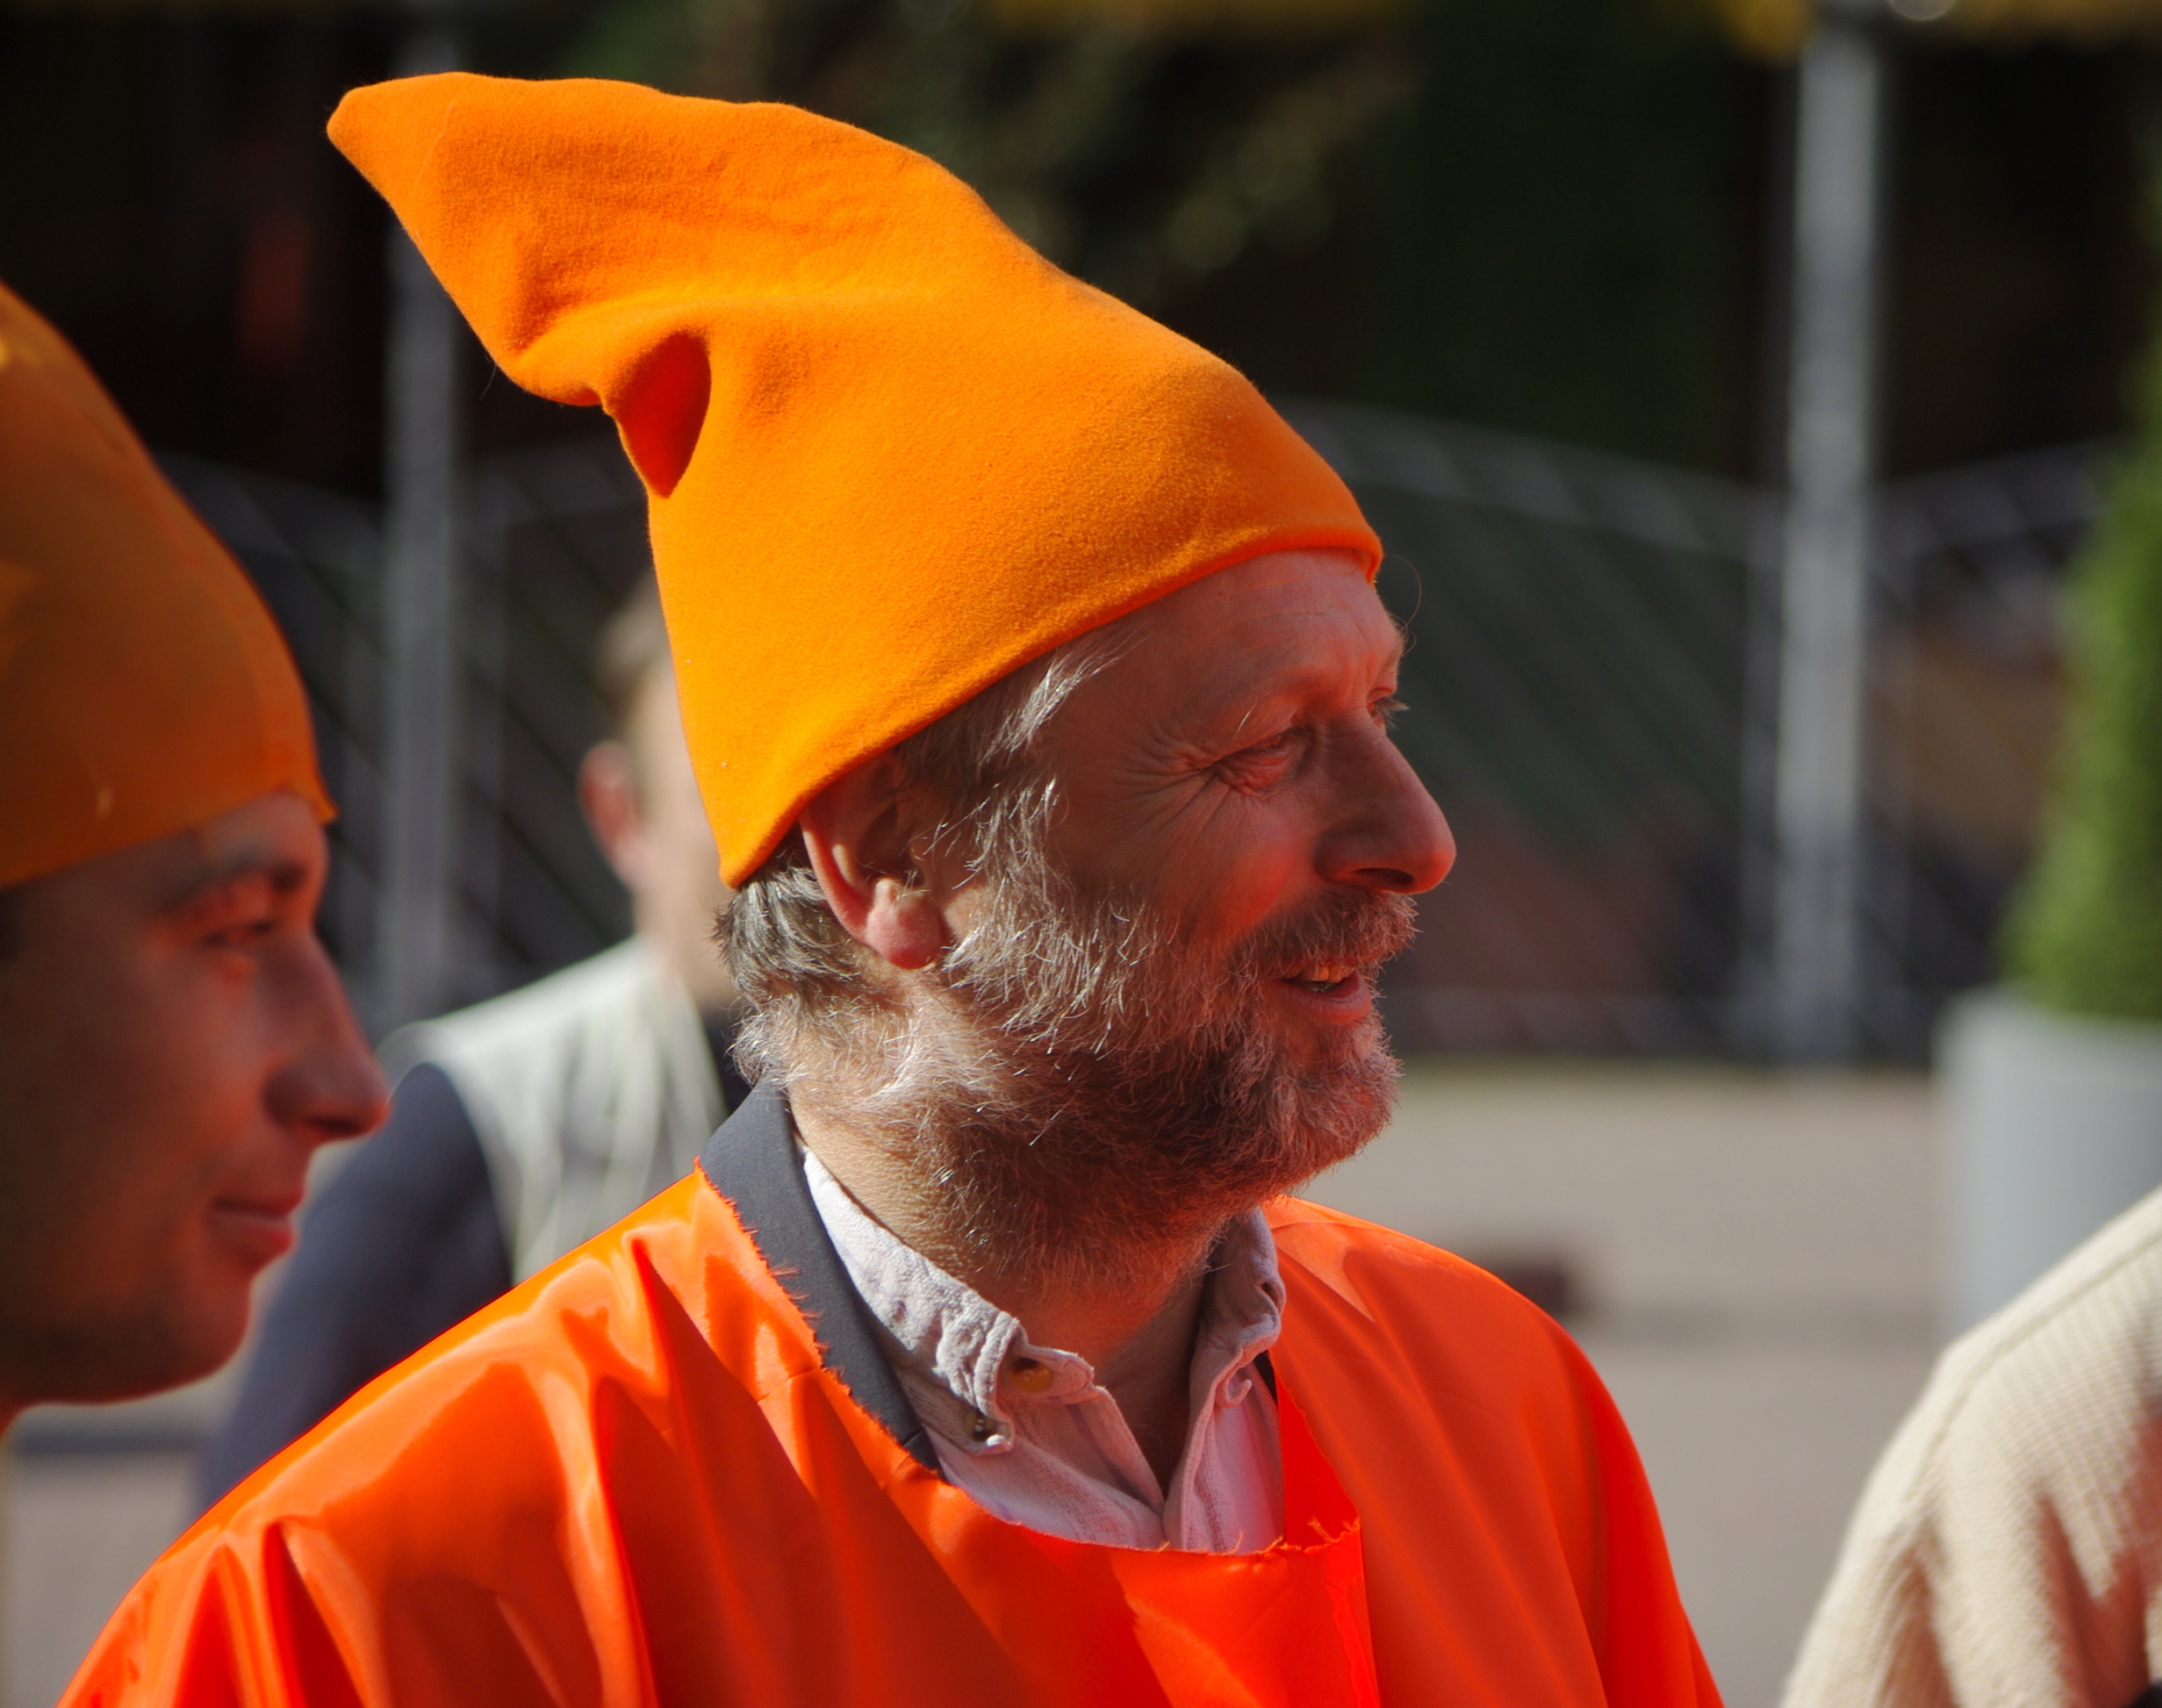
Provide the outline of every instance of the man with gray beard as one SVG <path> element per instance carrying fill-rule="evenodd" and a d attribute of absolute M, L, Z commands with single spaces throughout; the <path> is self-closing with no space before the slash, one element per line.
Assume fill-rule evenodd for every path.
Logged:
<path fill-rule="evenodd" d="M 1598 1378 L 1561 1328 L 1490 1276 L 1415 1240 L 1283 1195 L 1382 1129 L 1397 1074 L 1375 1011 L 1375 978 L 1455 853 L 1444 819 L 1389 737 L 1402 640 L 1372 587 L 1381 547 L 1344 485 L 1240 377 L 1209 355 L 1049 267 L 938 166 L 792 108 L 686 100 L 607 83 L 514 83 L 451 73 L 355 91 L 331 135 L 384 194 L 507 375 L 563 401 L 605 404 L 645 483 L 686 736 L 728 886 L 725 948 L 749 1012 L 738 1044 L 761 1082 L 681 1181 L 391 1371 L 211 1511 L 137 1587 L 70 1695 L 94 1704 L 1060 1704 L 1711 1708 L 1718 1700 L 1682 1610 L 1634 1449 Z"/>
<path fill-rule="evenodd" d="M 1248 1383 L 1243 1405 L 1192 1407 L 1189 1388 L 1229 1385 L 1275 1338 L 1278 1287 L 1261 1204 L 1356 1152 L 1387 1122 L 1397 1072 L 1371 1000 L 1376 972 L 1411 935 L 1411 893 L 1439 881 L 1454 854 L 1444 821 L 1385 735 L 1401 640 L 1355 561 L 1301 552 L 1239 564 L 1053 651 L 830 790 L 729 907 L 725 933 L 732 968 L 753 1009 L 741 1046 L 787 1100 L 805 1144 L 814 1200 L 949 1478 L 1010 1519 L 1124 1546 L 1253 1547 L 1281 1530 L 1261 1491 L 1182 1480 L 1243 1417 L 1265 1438 L 1269 1396 Z M 1279 709 L 1264 741 L 1253 741 L 1256 693 L 1326 674 L 1334 717 L 1309 727 Z M 959 1367 L 1009 1341 L 1051 1398 L 1005 1401 Z M 1237 1343 L 1231 1367 L 1204 1374 L 1188 1356 L 1205 1323 Z M 1246 1530 L 1195 1529 L 1215 1511 L 1237 1512 Z M 1070 1425 L 1075 1393 L 1090 1396 L 1083 1430 Z"/>
<path fill-rule="evenodd" d="M 1414 914 L 1406 889 L 1437 879 L 1453 855 L 1447 828 L 1399 759 L 1388 768 L 1409 812 L 1400 865 L 1371 868 L 1240 930 L 1171 912 L 1154 881 L 1094 883 L 1067 848 L 1088 838 L 1067 812 L 1050 757 L 1055 713 L 1078 721 L 1095 706 L 1131 711 L 1131 677 L 1120 673 L 1091 696 L 1089 678 L 1131 655 L 1166 651 L 1160 612 L 1124 619 L 1011 677 L 896 751 L 894 766 L 934 859 L 954 863 L 971 891 L 971 915 L 913 980 L 882 975 L 839 923 L 809 857 L 793 847 L 755 880 L 727 917 L 727 949 L 758 1002 L 743 1047 L 788 1089 L 801 1121 L 832 1123 L 939 1181 L 941 1238 L 971 1273 L 1091 1290 L 1162 1268 L 1181 1251 L 1194 1263 L 1225 1222 L 1354 1153 L 1386 1122 L 1397 1072 L 1368 997 L 1377 969 L 1409 942 Z M 1358 1006 L 1347 1023 L 1296 1049 L 1266 1024 L 1271 986 L 1318 971 Z M 1370 644 L 1393 673 L 1397 642 L 1361 578 L 1358 596 Z M 1196 606 L 1232 600 L 1259 565 L 1188 597 Z M 1275 569 L 1349 581 L 1345 569 L 1319 561 Z M 1102 747 L 1093 730 L 1074 744 Z"/>

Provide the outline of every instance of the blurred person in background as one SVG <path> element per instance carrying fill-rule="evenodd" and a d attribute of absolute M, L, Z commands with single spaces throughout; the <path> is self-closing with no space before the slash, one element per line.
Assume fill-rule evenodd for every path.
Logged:
<path fill-rule="evenodd" d="M 2154 1708 L 2162 1702 L 2162 1192 L 2156 1192 L 2098 1232 L 2008 1305 L 1950 1346 L 1867 1482 L 1787 1688 L 1785 1708 Z"/>
<path fill-rule="evenodd" d="M 277 1282 L 233 1410 L 204 1449 L 199 1489 L 205 1506 L 317 1423 L 370 1380 L 684 1176 L 713 1130 L 747 1094 L 731 1055 L 736 996 L 712 933 L 727 892 L 686 745 L 658 593 L 650 578 L 612 618 L 600 639 L 597 678 L 614 734 L 586 754 L 578 779 L 581 806 L 598 843 L 632 897 L 635 933 L 627 942 L 516 992 L 393 1035 L 382 1053 L 397 1079 L 391 1116 L 380 1134 L 334 1174 L 305 1213 L 306 1239 Z"/>
<path fill-rule="evenodd" d="M 313 923 L 327 872 L 329 800 L 319 777 L 305 693 L 274 621 L 242 571 L 166 482 L 86 366 L 33 311 L 0 285 L 0 1430 L 32 1403 L 124 1400 L 201 1378 L 228 1360 L 243 1338 L 254 1276 L 288 1248 L 310 1157 L 320 1144 L 366 1133 L 383 1118 L 384 1086 Z"/>
<path fill-rule="evenodd" d="M 1369 1140 L 1389 1118 L 1397 1073 L 1374 1005 L 1374 980 L 1455 855 L 1447 824 L 1387 733 L 1403 640 L 1372 588 L 1381 544 L 1331 469 L 1225 363 L 1047 264 L 927 158 L 791 107 L 689 100 L 600 81 L 527 84 L 449 73 L 354 91 L 331 124 L 511 377 L 564 401 L 606 404 L 644 482 L 692 761 L 730 885 L 726 941 L 764 1080 L 679 1185 L 433 1344 L 213 1509 L 136 1587 L 70 1687 L 71 1703 L 1009 1703 L 1713 1708 L 1634 1445 L 1589 1362 L 1555 1322 L 1491 1276 L 1413 1239 L 1281 1195 Z"/>

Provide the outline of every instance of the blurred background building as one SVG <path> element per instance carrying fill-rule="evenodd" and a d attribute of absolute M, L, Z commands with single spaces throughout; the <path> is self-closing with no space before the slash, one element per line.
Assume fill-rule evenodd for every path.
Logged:
<path fill-rule="evenodd" d="M 1809 96 L 1806 13 L 1765 0 L 521 0 L 436 6 L 11 0 L 0 4 L 0 273 L 74 339 L 277 606 L 312 690 L 341 819 L 325 928 L 376 1034 L 579 960 L 626 933 L 627 904 L 578 821 L 571 773 L 603 724 L 591 676 L 594 630 L 645 568 L 642 494 L 600 417 L 535 400 L 494 373 L 321 134 L 341 90 L 404 66 L 626 76 L 692 93 L 792 99 L 909 142 L 954 167 L 1047 255 L 1240 364 L 1351 480 L 1391 549 L 1383 591 L 1412 628 L 1403 743 L 1453 819 L 1462 856 L 1386 994 L 1397 1040 L 1424 1062 L 1398 1131 L 1329 1191 L 1492 1262 L 1577 1323 L 1642 1432 L 1692 1595 L 1737 1708 L 1765 1708 L 1867 1460 L 1919 1381 L 1933 1342 L 1936 1165 L 1921 1070 L 1947 1000 L 1995 979 L 2000 917 L 2033 851 L 2064 696 L 2056 613 L 2062 568 L 2086 533 L 2158 282 L 2141 212 L 2162 82 L 2134 6 L 2062 4 L 2085 32 L 1973 35 L 1941 0 L 1862 9 L 1863 79 Z M 9 1702 L 47 1700 L 106 1605 L 182 1516 L 178 1463 L 209 1400 L 106 1420 L 47 1413 L 18 1431 Z M 1842 693 L 1852 715 L 1850 796 L 1797 793 L 1794 563 L 1825 549 L 1852 579 L 1819 707 L 1836 774 Z M 1849 364 L 1852 507 L 1806 540 L 1785 495 L 1817 477 L 1796 445 L 1825 348 Z M 1819 1008 L 1782 1013 L 1795 984 L 1797 846 L 1833 825 Z M 1846 321 L 1811 322 L 1811 182 L 1848 245 Z M 1811 98 L 1881 117 L 1871 149 L 1807 165 Z M 1800 1080 L 1762 1070 L 1799 1059 L 1853 1070 Z"/>

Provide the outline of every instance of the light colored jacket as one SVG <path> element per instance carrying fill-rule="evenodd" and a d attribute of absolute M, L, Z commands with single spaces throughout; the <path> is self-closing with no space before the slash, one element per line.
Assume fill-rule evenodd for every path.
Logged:
<path fill-rule="evenodd" d="M 1790 1682 L 1785 1708 L 2130 1708 L 2162 1674 L 2162 1191 L 2112 1222 L 2008 1306 L 1950 1346 L 1870 1479 Z"/>
<path fill-rule="evenodd" d="M 470 1116 L 485 1154 L 514 1281 L 522 1281 L 615 1222 L 686 1173 L 725 1112 L 710 1049 L 697 1008 L 647 946 L 635 937 L 583 962 L 475 1008 L 405 1028 L 385 1044 L 382 1057 L 393 1079 L 422 1061 L 435 1065 L 449 1078 Z"/>

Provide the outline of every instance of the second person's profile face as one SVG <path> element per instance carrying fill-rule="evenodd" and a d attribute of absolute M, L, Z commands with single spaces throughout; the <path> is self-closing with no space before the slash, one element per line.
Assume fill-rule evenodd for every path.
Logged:
<path fill-rule="evenodd" d="M 386 1091 L 314 924 L 327 861 L 326 840 L 306 802 L 277 793 L 249 802 L 198 829 L 83 862 L 26 884 L 17 893 L 14 950 L 0 964 L 0 1379 L 18 1400 L 121 1398 L 205 1375 L 233 1354 L 245 1330 L 254 1276 L 290 1247 L 311 1154 L 321 1143 L 368 1132 L 384 1118 Z"/>

